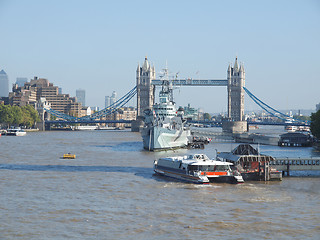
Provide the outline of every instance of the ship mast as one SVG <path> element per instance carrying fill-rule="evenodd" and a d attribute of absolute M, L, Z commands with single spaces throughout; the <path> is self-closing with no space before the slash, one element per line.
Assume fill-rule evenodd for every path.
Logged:
<path fill-rule="evenodd" d="M 162 79 L 162 90 L 160 91 L 160 95 L 164 94 L 168 95 L 168 100 L 171 102 L 173 102 L 173 86 L 172 81 L 169 79 L 168 68 L 166 63 L 166 68 L 164 68 L 161 76 L 160 77 L 161 81 Z"/>

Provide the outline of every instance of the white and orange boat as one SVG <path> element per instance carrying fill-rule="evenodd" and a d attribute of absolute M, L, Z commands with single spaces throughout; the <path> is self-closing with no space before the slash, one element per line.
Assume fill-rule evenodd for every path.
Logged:
<path fill-rule="evenodd" d="M 205 154 L 196 154 L 192 155 L 184 156 L 179 156 L 160 158 L 154 161 L 154 169 L 155 173 L 180 180 L 189 182 L 194 183 L 204 184 L 212 182 L 240 183 L 244 183 L 244 181 L 240 173 L 236 170 L 231 170 L 232 163 L 213 160 L 209 159 Z"/>

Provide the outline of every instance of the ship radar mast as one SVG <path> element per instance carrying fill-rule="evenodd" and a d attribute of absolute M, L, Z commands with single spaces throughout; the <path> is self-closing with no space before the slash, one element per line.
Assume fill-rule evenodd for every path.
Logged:
<path fill-rule="evenodd" d="M 168 100 L 169 101 L 173 103 L 173 86 L 172 82 L 169 78 L 169 73 L 167 65 L 167 63 L 166 62 L 166 67 L 163 69 L 162 70 L 161 75 L 159 77 L 162 82 L 162 88 L 159 94 L 160 98 L 163 97 L 167 96 Z"/>

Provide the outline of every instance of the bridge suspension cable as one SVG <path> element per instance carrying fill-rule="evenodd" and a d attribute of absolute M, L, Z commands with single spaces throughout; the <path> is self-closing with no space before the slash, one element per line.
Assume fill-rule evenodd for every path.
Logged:
<path fill-rule="evenodd" d="M 104 109 L 100 111 L 94 113 L 88 116 L 86 116 L 79 118 L 79 120 L 83 120 L 96 119 L 113 113 L 122 107 L 134 97 L 137 92 L 136 86 L 132 89 L 126 94 L 118 100 Z"/>
<path fill-rule="evenodd" d="M 296 120 L 292 118 L 292 117 L 277 110 L 273 108 L 267 104 L 262 101 L 253 94 L 245 87 L 243 87 L 243 88 L 250 98 L 259 106 L 264 110 L 273 116 L 278 118 L 282 120 L 292 119 L 293 120 L 298 122 L 302 122 L 300 120 Z M 277 113 L 279 114 L 276 114 Z"/>
<path fill-rule="evenodd" d="M 43 109 L 47 111 L 51 114 L 59 118 L 61 118 L 65 120 L 75 120 L 80 122 L 83 121 L 96 119 L 104 116 L 109 115 L 115 112 L 122 107 L 134 97 L 137 92 L 136 86 L 132 89 L 126 94 L 115 102 L 102 110 L 94 113 L 88 116 L 85 116 L 80 118 L 68 115 L 52 109 L 53 108 L 45 108 Z"/>

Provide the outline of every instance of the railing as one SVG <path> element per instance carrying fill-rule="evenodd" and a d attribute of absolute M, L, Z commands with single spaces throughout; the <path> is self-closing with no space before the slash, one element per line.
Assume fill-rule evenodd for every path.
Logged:
<path fill-rule="evenodd" d="M 275 158 L 275 160 L 274 161 L 270 161 L 270 166 L 274 166 L 277 170 L 282 171 L 288 171 L 289 169 L 292 171 L 303 171 L 316 170 L 320 170 L 320 159 L 319 157 L 315 157 L 313 158 Z"/>
<path fill-rule="evenodd" d="M 228 80 L 222 79 L 224 80 L 210 80 L 192 79 L 175 79 L 177 80 L 172 80 L 172 84 L 175 86 L 227 86 L 228 84 Z M 163 84 L 163 80 L 152 80 L 152 84 L 156 86 L 160 86 Z"/>

